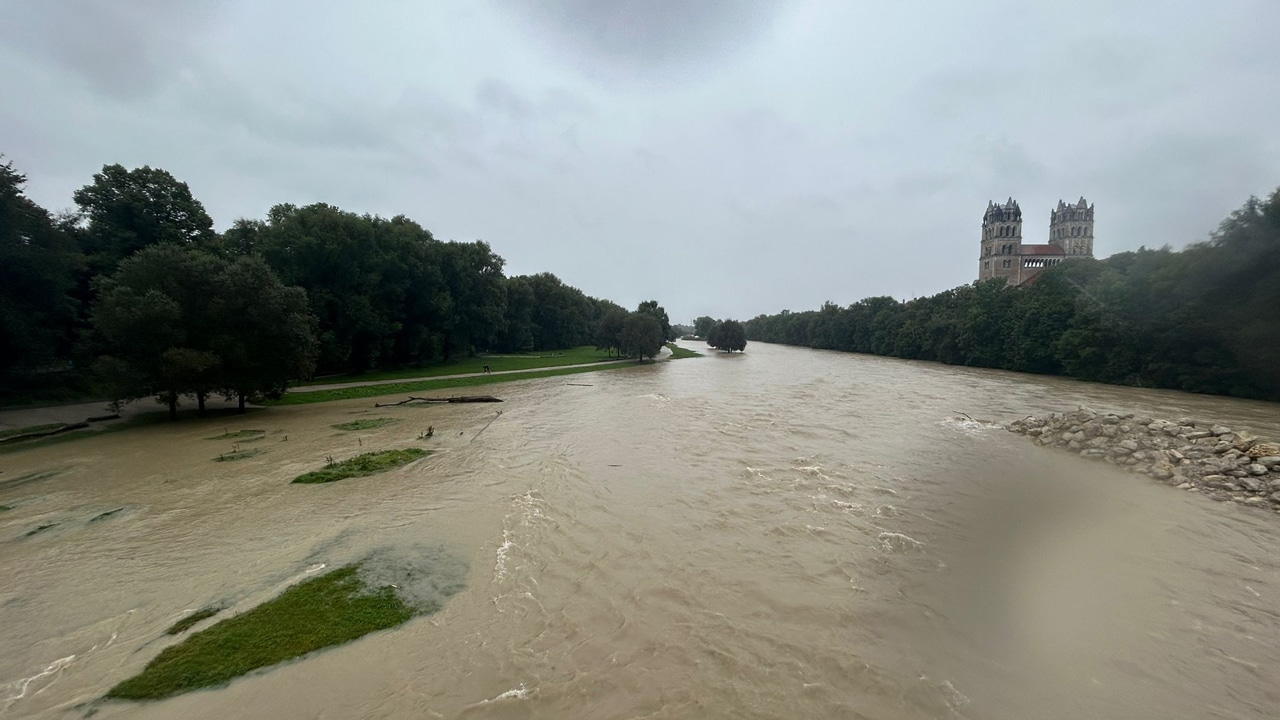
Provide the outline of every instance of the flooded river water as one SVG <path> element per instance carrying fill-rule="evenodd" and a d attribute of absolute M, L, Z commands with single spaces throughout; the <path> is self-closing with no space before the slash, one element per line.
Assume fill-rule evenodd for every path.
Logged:
<path fill-rule="evenodd" d="M 1280 514 L 1207 499 L 1055 451 L 961 415 L 998 422 L 1084 404 L 1101 410 L 1211 419 L 1280 439 L 1280 406 L 752 343 L 747 353 L 491 386 L 506 404 L 373 410 L 371 400 L 270 409 L 234 419 L 147 427 L 0 457 L 0 577 L 0 718 L 686 718 L 1275 718 L 1280 706 Z M 466 587 L 434 615 L 205 691 L 155 703 L 94 702 L 165 648 L 164 629 L 191 610 L 219 602 L 245 610 L 309 574 L 375 553 L 442 564 L 465 570 Z M 410 446 L 429 424 L 437 430 L 427 459 L 388 474 L 318 486 L 290 485 L 293 476 L 363 450 Z M 265 429 L 259 456 L 213 463 L 232 443 L 211 439 L 225 429 Z M 395 417 L 402 422 L 370 431 L 341 434 L 330 425 L 359 417 Z"/>

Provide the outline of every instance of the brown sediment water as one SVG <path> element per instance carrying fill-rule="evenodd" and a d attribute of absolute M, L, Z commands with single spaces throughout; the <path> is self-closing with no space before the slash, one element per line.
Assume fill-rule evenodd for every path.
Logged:
<path fill-rule="evenodd" d="M 0 718 L 311 718 L 315 717 L 444 718 L 1272 718 L 1280 706 L 1280 515 L 1185 493 L 1109 466 L 1042 448 L 986 423 L 1088 405 L 1098 410 L 1210 419 L 1280 440 L 1280 405 L 755 344 L 742 355 L 716 355 L 594 375 L 588 388 L 552 378 L 493 386 L 504 412 L 482 405 L 372 409 L 373 399 L 272 409 L 236 419 L 151 426 L 0 457 L 0 481 L 49 471 L 46 477 L 1 489 L 0 582 Z M 212 689 L 153 703 L 94 702 L 173 641 L 163 631 L 195 609 L 222 604 L 241 612 L 304 577 L 369 555 L 465 565 L 466 587 L 433 615 Z M 290 485 L 294 476 L 367 450 L 423 446 L 435 454 L 391 473 L 318 486 Z M 232 462 L 212 462 L 234 443 L 210 439 L 224 430 L 263 429 L 262 453 Z M 338 433 L 331 424 L 389 415 L 404 421 L 369 431 Z"/>

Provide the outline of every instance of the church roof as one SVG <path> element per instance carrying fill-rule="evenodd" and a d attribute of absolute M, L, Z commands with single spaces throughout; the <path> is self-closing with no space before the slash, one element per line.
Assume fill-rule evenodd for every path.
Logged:
<path fill-rule="evenodd" d="M 1022 244 L 1020 247 L 1020 255 L 1027 256 L 1042 256 L 1067 255 L 1061 246 L 1053 244 Z"/>

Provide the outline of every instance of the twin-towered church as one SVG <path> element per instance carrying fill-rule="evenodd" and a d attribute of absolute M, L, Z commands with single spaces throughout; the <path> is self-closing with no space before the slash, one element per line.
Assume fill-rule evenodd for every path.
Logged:
<path fill-rule="evenodd" d="M 990 202 L 983 218 L 981 248 L 978 279 L 1004 278 L 1008 284 L 1018 286 L 1032 282 L 1043 269 L 1069 259 L 1093 256 L 1094 207 L 1082 197 L 1072 206 L 1059 201 L 1057 208 L 1051 211 L 1049 238 L 1049 244 L 1023 244 L 1022 239 L 1022 214 L 1017 202 L 1010 198 L 1003 206 Z"/>

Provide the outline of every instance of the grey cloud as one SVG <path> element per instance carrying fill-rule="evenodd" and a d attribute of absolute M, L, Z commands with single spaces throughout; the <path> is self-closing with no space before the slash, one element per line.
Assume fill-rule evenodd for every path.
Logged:
<path fill-rule="evenodd" d="M 633 77 L 680 67 L 687 70 L 692 62 L 746 50 L 751 42 L 765 32 L 787 4 L 779 0 L 702 0 L 698 2 L 679 0 L 549 0 L 533 3 L 516 0 L 495 0 L 496 4 L 525 24 L 545 34 L 550 45 L 568 50 L 574 59 L 589 64 L 582 68 L 589 72 L 604 72 L 612 76 Z"/>
<path fill-rule="evenodd" d="M 1029 238 L 1041 237 L 1052 205 L 1084 195 L 1098 207 L 1098 253 L 1201 239 L 1248 197 L 1280 186 L 1279 91 L 1280 46 L 1271 41 L 1280 13 L 1276 0 L 1233 0 L 1228 3 L 1083 0 L 1071 5 L 978 0 L 960 6 L 913 0 L 883 5 L 832 0 L 674 2 L 560 0 L 423 3 L 385 0 L 355 9 L 338 3 L 8 1 L 0 38 L 0 150 L 30 176 L 29 192 L 42 205 L 58 210 L 106 162 L 163 167 L 188 182 L 221 227 L 280 202 L 329 202 L 357 212 L 410 215 L 442 238 L 489 240 L 514 272 L 551 271 L 588 292 L 629 304 L 657 296 L 676 320 L 703 314 L 743 316 L 883 294 L 905 297 L 935 292 L 974 280 L 978 222 L 987 200 L 1015 196 L 1027 214 Z"/>
<path fill-rule="evenodd" d="M 510 86 L 506 83 L 494 78 L 488 78 L 480 84 L 477 90 L 477 101 L 481 109 L 502 115 L 508 119 L 517 122 L 528 120 L 534 112 L 530 103 Z"/>
<path fill-rule="evenodd" d="M 154 91 L 163 81 L 176 75 L 197 39 L 207 28 L 217 6 L 216 0 L 186 0 L 179 2 L 164 0 L 121 0 L 117 2 L 77 2 L 66 0 L 42 0 L 38 2 L 6 2 L 5 22 L 0 24 L 0 40 L 34 57 L 45 59 L 80 76 L 105 94 L 131 100 Z"/>

